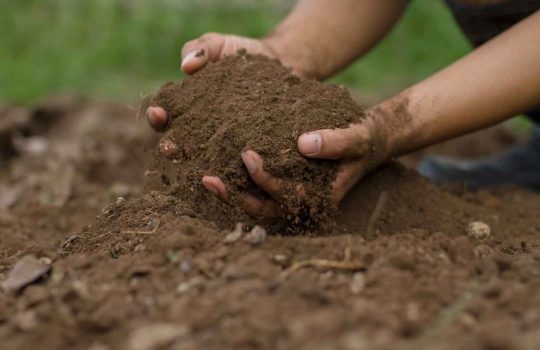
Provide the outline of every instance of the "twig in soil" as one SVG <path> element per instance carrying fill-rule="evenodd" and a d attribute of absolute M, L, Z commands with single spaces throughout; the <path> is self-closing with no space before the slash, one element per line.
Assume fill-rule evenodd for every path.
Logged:
<path fill-rule="evenodd" d="M 352 237 L 349 235 L 347 239 L 348 243 L 346 247 L 344 249 L 344 257 L 343 261 L 351 261 L 351 257 L 352 255 L 351 251 Z"/>
<path fill-rule="evenodd" d="M 367 229 L 367 233 L 368 237 L 374 237 L 375 235 L 375 226 L 381 214 L 387 199 L 387 193 L 386 191 L 382 191 L 375 207 L 368 222 Z"/>
<path fill-rule="evenodd" d="M 161 222 L 160 220 L 157 220 L 157 224 L 155 226 L 152 230 L 143 231 L 131 230 L 126 230 L 122 231 L 122 233 L 127 234 L 152 234 L 156 233 L 160 226 Z"/>
<path fill-rule="evenodd" d="M 150 213 L 159 217 L 160 215 L 160 214 L 152 210 L 147 208 L 146 211 L 150 212 Z"/>
<path fill-rule="evenodd" d="M 104 232 L 106 233 L 100 235 L 93 238 L 92 241 L 96 241 L 108 235 L 111 232 L 106 231 L 108 232 Z"/>
<path fill-rule="evenodd" d="M 322 267 L 335 269 L 339 270 L 356 271 L 365 269 L 365 264 L 361 262 L 357 261 L 337 261 L 322 259 L 311 259 L 307 260 L 296 262 L 290 267 L 281 274 L 281 279 L 286 279 L 295 272 L 305 267 Z"/>

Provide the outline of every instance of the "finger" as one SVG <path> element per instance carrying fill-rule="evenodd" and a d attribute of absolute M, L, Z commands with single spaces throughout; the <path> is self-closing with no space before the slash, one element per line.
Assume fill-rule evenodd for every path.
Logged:
<path fill-rule="evenodd" d="M 216 33 L 207 33 L 199 38 L 188 42 L 184 46 L 182 50 L 182 58 L 181 69 L 187 74 L 192 74 L 204 66 L 208 61 L 216 61 L 220 58 L 225 39 L 224 35 Z"/>
<path fill-rule="evenodd" d="M 281 201 L 283 199 L 283 195 L 287 190 L 286 182 L 278 178 L 273 176 L 264 170 L 262 158 L 254 151 L 249 150 L 241 153 L 241 157 L 251 177 L 258 186 L 274 199 L 277 201 Z"/>
<path fill-rule="evenodd" d="M 250 215 L 255 217 L 268 218 L 273 218 L 281 216 L 281 209 L 278 203 L 272 199 L 262 200 L 256 198 L 250 195 L 244 195 L 241 200 L 241 205 L 244 211 Z"/>
<path fill-rule="evenodd" d="M 361 157 L 369 151 L 369 147 L 367 129 L 360 124 L 354 124 L 349 127 L 342 129 L 327 129 L 310 132 L 301 135 L 298 140 L 298 148 L 300 152 L 307 157 L 329 159 L 336 159 L 357 157 Z"/>
<path fill-rule="evenodd" d="M 168 117 L 166 112 L 163 108 L 156 106 L 151 106 L 146 111 L 148 123 L 153 129 L 157 131 L 161 131 L 167 126 L 168 122 Z"/>
<path fill-rule="evenodd" d="M 212 176 L 205 176 L 201 179 L 203 184 L 206 189 L 215 195 L 224 202 L 228 203 L 230 197 L 225 185 L 222 180 L 218 177 Z"/>
<path fill-rule="evenodd" d="M 365 167 L 363 162 L 356 160 L 351 160 L 349 161 L 342 162 L 335 179 L 332 185 L 331 199 L 334 204 L 339 204 L 341 201 L 358 180 L 365 172 Z"/>
<path fill-rule="evenodd" d="M 257 217 L 272 218 L 280 216 L 281 210 L 279 204 L 270 199 L 266 200 L 260 200 L 250 195 L 243 195 L 241 198 L 241 206 L 249 215 Z M 205 188 L 215 195 L 223 202 L 228 203 L 230 198 L 230 196 L 223 181 L 219 178 L 214 176 L 203 176 L 202 182 Z"/>

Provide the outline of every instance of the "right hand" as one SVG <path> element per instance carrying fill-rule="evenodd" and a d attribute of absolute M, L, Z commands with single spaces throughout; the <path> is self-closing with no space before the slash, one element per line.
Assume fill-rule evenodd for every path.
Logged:
<path fill-rule="evenodd" d="M 333 204 L 337 205 L 360 178 L 390 158 L 387 152 L 386 138 L 380 137 L 381 130 L 371 117 L 367 117 L 361 123 L 352 124 L 347 128 L 318 130 L 302 134 L 298 140 L 298 149 L 301 155 L 308 158 L 327 159 L 339 161 L 339 166 L 335 180 L 327 185 L 331 188 L 330 199 Z M 252 216 L 262 218 L 271 218 L 282 216 L 286 207 L 286 202 L 294 195 L 300 202 L 308 199 L 309 194 L 306 190 L 307 183 L 283 179 L 274 176 L 264 169 L 264 161 L 261 156 L 252 150 L 244 150 L 240 155 L 251 178 L 257 186 L 267 194 L 269 198 L 263 200 L 246 193 L 240 195 L 240 205 L 246 213 Z M 202 182 L 206 189 L 212 193 L 225 203 L 229 203 L 231 196 L 224 181 L 216 176 L 202 176 Z"/>
<path fill-rule="evenodd" d="M 245 49 L 248 53 L 255 54 L 262 54 L 273 59 L 279 59 L 276 54 L 265 42 L 261 40 L 231 35 L 227 35 L 216 33 L 207 33 L 197 39 L 185 43 L 182 50 L 182 59 L 181 68 L 184 73 L 191 74 L 202 68 L 208 62 L 215 62 L 225 57 L 223 56 L 236 54 L 239 49 Z M 166 111 L 162 108 L 158 106 L 152 106 L 147 109 L 147 116 L 149 125 L 157 131 L 162 131 L 168 124 L 168 117 Z"/>

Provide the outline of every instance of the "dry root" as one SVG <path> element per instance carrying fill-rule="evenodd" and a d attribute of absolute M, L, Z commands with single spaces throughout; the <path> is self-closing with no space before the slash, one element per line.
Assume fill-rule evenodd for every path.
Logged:
<path fill-rule="evenodd" d="M 310 259 L 308 260 L 300 261 L 293 264 L 286 270 L 281 274 L 281 279 L 287 279 L 291 275 L 297 271 L 305 267 L 319 267 L 335 269 L 339 270 L 354 271 L 365 270 L 366 266 L 364 263 L 357 261 L 337 261 L 322 259 Z"/>
<path fill-rule="evenodd" d="M 158 230 L 160 226 L 161 222 L 158 218 L 157 222 L 152 230 L 139 230 L 141 231 L 135 230 L 126 230 L 122 231 L 122 233 L 127 234 L 155 234 Z"/>

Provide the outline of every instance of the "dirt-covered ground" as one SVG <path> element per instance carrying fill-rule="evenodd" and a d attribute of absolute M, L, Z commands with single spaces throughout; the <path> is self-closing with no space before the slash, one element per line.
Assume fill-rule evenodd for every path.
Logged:
<path fill-rule="evenodd" d="M 359 184 L 343 204 L 340 221 L 347 234 L 256 235 L 250 226 L 238 231 L 221 231 L 174 197 L 155 192 L 142 193 L 147 161 L 158 139 L 129 107 L 63 97 L 49 99 L 30 108 L 7 106 L 0 108 L 0 279 L 4 291 L 0 291 L 0 349 L 384 349 L 538 349 L 540 345 L 540 195 L 510 188 L 468 194 L 458 187 L 438 188 L 426 182 L 413 172 L 394 164 L 378 171 Z M 438 147 L 448 153 L 477 154 L 498 149 L 516 140 L 503 126 Z M 471 235 L 467 227 L 478 220 L 490 226 L 489 236 L 482 227 Z M 406 163 L 418 161 L 413 155 Z"/>

